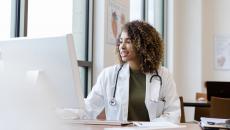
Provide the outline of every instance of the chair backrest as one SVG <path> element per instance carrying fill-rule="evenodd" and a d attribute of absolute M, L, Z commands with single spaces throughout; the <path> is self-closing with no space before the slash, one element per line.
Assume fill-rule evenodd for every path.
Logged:
<path fill-rule="evenodd" d="M 207 94 L 205 93 L 200 92 L 196 92 L 196 101 L 207 101 Z"/>
<path fill-rule="evenodd" d="M 180 123 L 185 123 L 185 114 L 184 110 L 183 97 L 181 96 L 179 97 L 180 101 L 181 111 L 181 116 Z"/>
<path fill-rule="evenodd" d="M 230 98 L 223 98 L 215 97 L 211 97 L 211 104 L 210 113 L 210 117 L 217 118 L 228 118 L 229 120 L 230 116 Z"/>
<path fill-rule="evenodd" d="M 195 107 L 194 120 L 199 121 L 200 121 L 200 118 L 203 117 L 209 117 L 210 108 L 208 107 Z M 196 101 L 207 101 L 207 94 L 206 93 L 198 92 L 196 94 Z"/>

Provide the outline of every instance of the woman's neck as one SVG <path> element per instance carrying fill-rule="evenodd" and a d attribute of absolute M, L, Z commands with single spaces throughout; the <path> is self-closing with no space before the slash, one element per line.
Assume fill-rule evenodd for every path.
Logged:
<path fill-rule="evenodd" d="M 134 62 L 129 62 L 130 69 L 135 71 L 139 71 L 140 69 L 140 65 L 138 63 Z"/>

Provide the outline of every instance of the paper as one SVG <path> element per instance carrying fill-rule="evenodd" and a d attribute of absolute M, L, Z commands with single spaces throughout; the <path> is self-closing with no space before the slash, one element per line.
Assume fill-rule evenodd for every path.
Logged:
<path fill-rule="evenodd" d="M 174 124 L 170 122 L 133 122 L 134 125 L 137 125 L 132 127 L 114 128 L 106 128 L 103 130 L 122 130 L 120 129 L 124 130 L 122 129 L 129 130 L 138 130 L 136 129 L 141 130 L 139 129 L 143 130 L 158 129 L 173 128 L 177 128 L 186 127 L 185 125 L 180 125 Z"/>
<path fill-rule="evenodd" d="M 200 124 L 201 122 L 201 127 L 217 128 L 226 128 L 226 124 L 225 123 L 227 119 L 213 118 L 209 118 L 201 117 L 201 119 Z"/>

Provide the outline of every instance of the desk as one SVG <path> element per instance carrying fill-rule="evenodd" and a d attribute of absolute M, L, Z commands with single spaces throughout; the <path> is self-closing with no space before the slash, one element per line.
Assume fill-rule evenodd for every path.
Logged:
<path fill-rule="evenodd" d="M 184 101 L 184 103 L 183 103 L 185 107 L 210 107 L 210 102 L 206 101 L 197 101 L 193 100 L 195 101 Z"/>
<path fill-rule="evenodd" d="M 75 129 L 76 130 L 104 130 L 104 128 L 121 128 L 121 129 L 122 130 L 122 127 L 123 128 L 127 128 L 123 130 L 125 130 L 129 127 L 131 126 L 116 126 L 100 125 L 90 125 L 76 124 L 72 124 L 72 125 Z M 181 125 L 186 125 L 186 127 L 180 128 L 178 129 L 181 130 L 202 130 L 202 128 L 198 125 L 200 124 L 188 124 L 186 123 Z M 154 129 L 157 130 L 176 130 L 176 128 L 171 128 L 173 129 Z"/>

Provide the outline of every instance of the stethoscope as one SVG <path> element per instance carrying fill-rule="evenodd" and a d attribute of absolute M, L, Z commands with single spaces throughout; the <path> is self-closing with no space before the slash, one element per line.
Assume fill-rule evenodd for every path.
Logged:
<path fill-rule="evenodd" d="M 115 106 L 117 103 L 116 99 L 115 98 L 117 86 L 118 77 L 121 70 L 124 64 L 121 64 L 121 65 L 117 73 L 115 82 L 115 86 L 112 99 L 111 99 L 109 103 L 111 106 Z M 152 75 L 150 79 L 150 83 L 151 83 L 153 78 L 159 81 L 160 81 L 160 86 L 162 86 L 162 79 L 160 75 L 159 75 L 157 70 L 154 72 L 157 74 Z"/>

